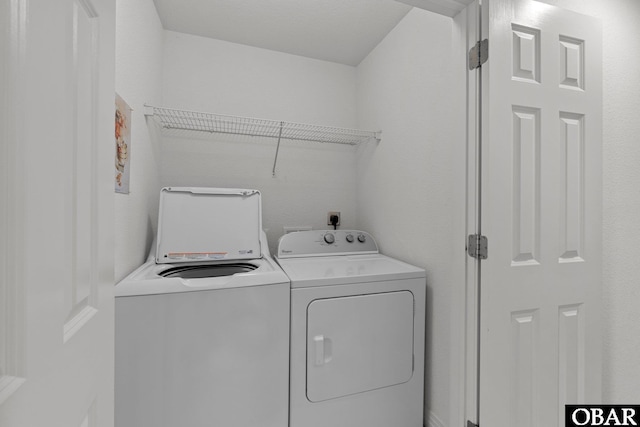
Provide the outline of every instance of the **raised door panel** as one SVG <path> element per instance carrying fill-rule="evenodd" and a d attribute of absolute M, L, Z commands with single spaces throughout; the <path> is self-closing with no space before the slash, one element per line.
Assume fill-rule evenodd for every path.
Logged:
<path fill-rule="evenodd" d="M 540 165 L 540 110 L 536 108 L 513 106 L 513 173 L 512 207 L 513 217 L 512 221 L 513 251 L 512 266 L 523 265 L 534 265 L 539 263 L 540 237 L 540 180 L 541 176 Z"/>
<path fill-rule="evenodd" d="M 560 154 L 559 158 L 561 199 L 560 210 L 560 239 L 559 262 L 583 261 L 584 225 L 585 218 L 584 193 L 584 142 L 584 114 L 567 113 L 561 111 L 559 115 L 560 125 Z"/>
<path fill-rule="evenodd" d="M 99 218 L 98 195 L 97 187 L 98 177 L 94 172 L 97 168 L 99 136 L 98 129 L 98 58 L 99 54 L 98 31 L 99 19 L 90 1 L 76 0 L 71 4 L 71 55 L 66 58 L 68 74 L 67 86 L 71 95 L 66 100 L 67 104 L 66 109 L 70 114 L 67 126 L 68 136 L 60 148 L 68 155 L 61 165 L 65 172 L 61 174 L 64 185 L 69 191 L 65 192 L 65 197 L 67 229 L 65 245 L 65 249 L 69 255 L 68 264 L 68 285 L 66 292 L 67 315 L 64 326 L 64 340 L 67 341 L 89 321 L 97 311 L 98 301 L 97 287 L 98 277 L 97 243 Z"/>

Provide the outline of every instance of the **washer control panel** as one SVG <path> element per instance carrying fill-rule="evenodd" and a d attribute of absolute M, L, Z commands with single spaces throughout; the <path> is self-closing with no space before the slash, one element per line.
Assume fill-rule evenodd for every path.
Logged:
<path fill-rule="evenodd" d="M 348 255 L 368 254 L 379 253 L 377 245 L 375 241 L 371 235 L 363 231 L 353 230 L 312 230 L 288 233 L 281 237 L 278 244 L 277 255 L 278 258 L 308 257 L 317 256 Z"/>

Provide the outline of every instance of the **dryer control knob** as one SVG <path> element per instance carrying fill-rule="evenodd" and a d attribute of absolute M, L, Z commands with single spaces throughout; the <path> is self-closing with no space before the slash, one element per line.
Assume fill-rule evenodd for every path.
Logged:
<path fill-rule="evenodd" d="M 352 234 L 348 234 L 347 236 L 346 234 L 346 241 L 350 243 L 353 243 L 354 242 L 354 238 Z"/>
<path fill-rule="evenodd" d="M 358 237 L 358 241 L 362 243 L 364 243 L 366 240 L 366 236 L 363 234 L 359 234 Z"/>
<path fill-rule="evenodd" d="M 324 241 L 329 244 L 331 244 L 335 242 L 335 237 L 334 235 L 330 233 L 326 233 L 324 236 Z"/>

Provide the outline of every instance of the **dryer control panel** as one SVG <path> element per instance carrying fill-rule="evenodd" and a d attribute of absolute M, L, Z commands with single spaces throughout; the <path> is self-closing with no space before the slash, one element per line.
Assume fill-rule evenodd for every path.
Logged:
<path fill-rule="evenodd" d="M 287 258 L 303 257 L 372 254 L 379 253 L 376 242 L 370 234 L 363 231 L 353 230 L 312 230 L 310 231 L 302 231 L 290 233 L 281 237 L 278 244 L 277 257 L 282 259 Z"/>

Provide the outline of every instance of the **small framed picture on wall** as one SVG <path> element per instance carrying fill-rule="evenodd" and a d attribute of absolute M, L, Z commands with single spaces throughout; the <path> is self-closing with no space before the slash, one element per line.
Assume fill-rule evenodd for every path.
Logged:
<path fill-rule="evenodd" d="M 130 182 L 130 164 L 131 142 L 131 109 L 127 103 L 116 93 L 115 104 L 115 192 L 128 194 Z"/>

